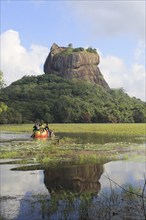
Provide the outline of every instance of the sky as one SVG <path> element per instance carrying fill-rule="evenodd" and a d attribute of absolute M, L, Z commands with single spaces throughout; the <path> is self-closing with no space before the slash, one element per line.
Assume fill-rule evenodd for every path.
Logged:
<path fill-rule="evenodd" d="M 1 19 L 0 20 L 1 26 L 0 41 L 1 45 L 0 50 L 1 54 L 0 63 L 0 68 L 4 75 L 5 85 L 9 85 L 13 82 L 21 78 L 25 75 L 37 75 L 44 74 L 43 70 L 43 66 L 53 43 L 63 46 L 67 46 L 71 43 L 75 47 L 82 47 L 86 48 L 90 46 L 97 49 L 100 56 L 100 62 L 99 67 L 105 79 L 111 88 L 123 88 L 126 93 L 132 97 L 138 98 L 142 100 L 146 100 L 145 92 L 146 80 L 145 50 L 146 30 L 145 26 L 146 12 L 146 0 L 98 0 L 94 1 L 74 0 L 59 1 L 43 0 L 0 0 Z"/>

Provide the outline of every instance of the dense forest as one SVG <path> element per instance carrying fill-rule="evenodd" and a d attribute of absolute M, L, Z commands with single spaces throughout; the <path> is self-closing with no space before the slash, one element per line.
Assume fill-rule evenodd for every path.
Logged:
<path fill-rule="evenodd" d="M 0 89 L 0 123 L 32 123 L 39 119 L 51 123 L 135 123 L 133 122 L 139 123 L 146 122 L 145 103 L 138 99 L 129 97 L 122 89 L 112 89 L 108 92 L 100 86 L 96 84 L 94 85 L 87 82 L 69 80 L 53 75 L 44 75 L 37 76 L 26 76 L 7 87 Z"/>

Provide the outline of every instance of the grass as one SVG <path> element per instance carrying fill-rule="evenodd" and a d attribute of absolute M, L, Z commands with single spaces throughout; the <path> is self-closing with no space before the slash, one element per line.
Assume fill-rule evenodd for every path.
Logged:
<path fill-rule="evenodd" d="M 141 156 L 140 151 L 144 152 L 143 146 L 139 149 L 140 145 L 130 144 L 134 142 L 127 142 L 126 137 L 129 136 L 129 137 L 133 136 L 139 139 L 144 138 L 145 132 L 146 124 L 50 124 L 49 126 L 57 135 L 64 134 L 64 136 L 58 139 L 57 138 L 50 140 L 38 140 L 16 141 L 7 142 L 3 142 L 1 148 L 1 153 L 0 158 L 2 159 L 11 158 L 16 159 L 20 158 L 27 161 L 26 159 L 31 160 L 35 158 L 35 161 L 44 164 L 56 163 L 68 161 L 79 161 L 82 163 L 92 161 L 94 162 L 107 160 L 126 159 L 131 158 L 131 153 L 133 156 L 133 152 L 137 152 Z M 8 132 L 23 132 L 31 134 L 32 130 L 33 124 L 22 124 L 20 125 L 1 125 L 0 127 L 1 131 Z M 79 140 L 74 137 L 64 137 L 68 134 L 75 134 L 86 142 L 82 143 Z M 86 137 L 91 136 L 91 140 L 95 139 L 95 143 L 88 143 Z M 120 141 L 123 140 L 123 142 L 118 142 L 117 138 L 113 144 L 112 141 L 118 136 L 121 137 Z M 96 139 L 101 136 L 104 141 L 107 141 L 102 143 Z M 111 134 L 112 138 L 110 140 L 109 138 Z"/>
<path fill-rule="evenodd" d="M 124 123 L 122 124 L 49 124 L 49 127 L 56 133 L 84 133 L 95 133 L 99 134 L 124 135 L 146 135 L 146 124 L 144 123 Z M 16 125 L 12 124 L 14 125 L 0 125 L 0 129 L 1 131 L 20 132 L 32 132 L 32 130 L 33 124 L 26 124 Z"/>

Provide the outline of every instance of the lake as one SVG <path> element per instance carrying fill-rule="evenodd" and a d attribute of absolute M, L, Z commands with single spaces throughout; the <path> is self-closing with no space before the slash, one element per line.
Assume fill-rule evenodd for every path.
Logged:
<path fill-rule="evenodd" d="M 145 153 L 145 139 L 143 138 L 132 137 L 103 135 L 99 136 L 92 134 L 72 134 L 58 133 L 57 136 L 69 138 L 70 137 L 74 139 L 77 144 L 95 144 L 97 143 L 108 147 L 108 144 L 113 144 L 114 142 L 119 149 L 116 153 L 113 149 L 113 154 L 118 154 L 115 160 L 110 160 L 91 163 L 90 162 L 84 163 L 70 163 L 68 162 L 57 164 L 53 166 L 41 166 L 38 164 L 25 164 L 19 163 L 19 157 L 16 165 L 16 160 L 8 159 L 1 159 L 1 163 L 0 167 L 1 173 L 1 219 L 12 220 L 38 220 L 44 219 L 57 220 L 62 220 L 67 219 L 71 220 L 84 219 L 131 219 L 145 219 L 146 192 L 145 185 L 146 172 Z M 18 134 L 6 132 L 1 133 L 1 150 L 22 144 L 27 142 L 30 144 L 34 143 L 34 140 L 30 139 L 30 134 Z M 121 150 L 119 143 L 122 143 L 123 150 Z M 124 144 L 126 147 L 128 143 L 128 147 L 123 148 Z M 130 195 L 128 191 L 132 192 Z M 23 169 L 27 166 L 27 169 Z"/>

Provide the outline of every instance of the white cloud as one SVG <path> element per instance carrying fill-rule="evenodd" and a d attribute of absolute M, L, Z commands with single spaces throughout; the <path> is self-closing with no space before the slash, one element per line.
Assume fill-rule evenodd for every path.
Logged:
<path fill-rule="evenodd" d="M 134 58 L 136 62 L 143 62 L 145 65 L 145 54 L 146 56 L 145 51 L 146 47 L 145 49 L 146 45 L 145 47 L 145 41 L 139 40 L 141 41 L 138 41 L 136 49 L 134 51 Z"/>
<path fill-rule="evenodd" d="M 108 35 L 108 37 L 117 35 L 121 34 L 123 35 L 128 34 L 131 36 L 135 35 L 136 36 L 144 40 L 145 32 L 145 1 L 116 1 L 112 0 L 110 1 L 69 1 L 67 2 L 68 6 L 72 8 L 72 13 L 76 14 L 76 18 L 84 24 L 85 24 L 87 29 L 91 31 L 92 34 L 105 35 L 109 34 Z"/>
<path fill-rule="evenodd" d="M 129 95 L 134 96 L 141 99 L 146 101 L 146 97 L 145 93 L 146 93 L 145 89 L 146 83 L 145 85 L 146 79 L 146 71 L 144 67 L 144 66 L 137 63 L 136 63 L 132 65 L 130 74 L 129 75 L 129 84 L 127 86 L 128 91 L 127 89 L 127 91 Z"/>
<path fill-rule="evenodd" d="M 36 7 L 40 7 L 42 5 L 47 1 L 45 0 L 33 0 L 32 2 Z"/>
<path fill-rule="evenodd" d="M 42 67 L 49 52 L 48 48 L 38 45 L 31 45 L 29 50 L 23 47 L 20 40 L 19 33 L 13 30 L 9 30 L 1 35 L 1 69 L 4 74 L 4 78 L 7 85 L 21 78 L 25 75 L 36 75 L 43 74 L 43 70 Z M 145 100 L 145 82 L 146 76 L 144 64 L 140 63 L 141 58 L 144 57 L 144 50 L 142 41 L 140 41 L 134 51 L 133 61 L 130 67 L 126 65 L 123 59 L 112 55 L 104 56 L 101 52 L 97 50 L 100 55 L 100 63 L 99 67 L 105 79 L 111 88 L 120 88 L 120 87 L 124 88 L 129 95 L 140 99 Z"/>
<path fill-rule="evenodd" d="M 143 100 L 145 100 L 146 99 L 145 92 L 145 85 L 146 75 L 145 66 L 137 62 L 133 62 L 130 67 L 126 65 L 122 59 L 111 55 L 112 56 L 106 56 L 104 57 L 100 52 L 100 63 L 99 67 L 105 79 L 108 83 L 111 88 L 118 88 L 122 87 L 130 96 L 142 99 Z"/>
<path fill-rule="evenodd" d="M 100 181 L 102 188 L 103 189 L 110 185 L 112 183 L 112 187 L 115 187 L 114 183 L 111 181 L 110 183 L 109 178 L 110 178 L 120 186 L 128 184 L 132 184 L 134 183 L 139 186 L 139 185 L 143 186 L 144 181 L 144 177 L 145 163 L 139 162 L 138 161 L 136 165 L 135 162 L 131 161 L 114 161 L 112 162 L 111 162 L 104 164 L 104 168 L 105 172 L 104 173 L 101 177 L 99 181 Z M 113 171 L 114 169 L 114 173 Z"/>
<path fill-rule="evenodd" d="M 18 80 L 19 79 L 25 75 L 36 75 L 43 74 L 43 71 L 42 66 L 49 52 L 48 48 L 38 45 L 32 45 L 30 46 L 30 50 L 28 50 L 22 46 L 18 32 L 13 30 L 8 30 L 1 35 L 1 69 L 4 74 L 4 79 L 6 84 L 8 85 L 14 81 Z"/>
<path fill-rule="evenodd" d="M 125 70 L 126 68 L 122 60 L 121 59 L 111 55 L 112 56 L 103 57 L 101 54 L 100 56 L 100 66 L 99 64 L 100 69 L 111 88 L 116 88 L 123 87 L 124 83 L 123 82 L 125 75 Z"/>

